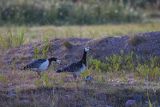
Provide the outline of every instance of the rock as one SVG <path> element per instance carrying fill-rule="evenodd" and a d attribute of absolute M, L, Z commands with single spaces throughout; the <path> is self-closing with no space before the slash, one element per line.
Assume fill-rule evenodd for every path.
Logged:
<path fill-rule="evenodd" d="M 19 103 L 24 104 L 29 104 L 30 102 L 28 99 L 24 99 L 19 101 L 21 102 Z"/>
<path fill-rule="evenodd" d="M 12 89 L 8 91 L 7 96 L 11 98 L 16 97 L 16 91 L 13 89 Z"/>
<path fill-rule="evenodd" d="M 130 36 L 124 35 L 117 37 L 106 37 L 98 39 L 78 38 L 69 38 L 56 40 L 56 39 L 50 41 L 50 50 L 47 54 L 48 57 L 53 56 L 51 55 L 56 56 L 59 58 L 64 61 L 63 65 L 58 65 L 57 64 L 58 68 L 63 67 L 67 64 L 70 64 L 77 61 L 81 58 L 83 51 L 83 47 L 87 46 L 91 47 L 92 51 L 92 52 L 89 53 L 92 57 L 102 61 L 106 59 L 107 56 L 110 56 L 116 54 L 121 54 L 123 50 L 124 55 L 134 51 L 135 54 L 140 57 L 142 61 L 148 59 L 152 56 L 160 56 L 160 32 L 147 32 L 145 33 L 140 33 L 136 34 L 136 38 L 130 38 Z M 2 56 L 2 61 L 3 59 L 4 64 L 10 64 L 14 62 L 15 66 L 22 67 L 32 59 L 34 59 L 34 46 L 41 50 L 44 45 L 44 42 L 36 42 L 38 43 L 33 43 L 24 45 L 16 48 L 10 49 Z M 64 42 L 73 44 L 72 48 L 70 49 L 66 49 L 64 45 Z M 128 82 L 132 83 L 131 84 L 135 82 L 132 80 Z M 144 41 L 140 39 L 145 39 L 145 41 Z M 68 44 L 66 44 L 69 48 Z M 5 68 L 9 68 L 8 66 Z M 135 41 L 134 42 L 134 43 L 131 42 Z M 132 39 L 131 41 L 129 40 Z"/>
<path fill-rule="evenodd" d="M 107 107 L 111 107 L 113 106 L 107 105 L 105 106 Z"/>
<path fill-rule="evenodd" d="M 127 100 L 125 104 L 125 107 L 132 107 L 136 105 L 136 100 L 135 100 L 129 99 L 131 100 Z"/>
<path fill-rule="evenodd" d="M 136 93 L 133 97 L 134 100 L 136 100 L 136 102 L 142 102 L 143 98 L 143 95 L 137 94 Z"/>
<path fill-rule="evenodd" d="M 85 81 L 92 81 L 93 79 L 93 77 L 91 76 L 86 76 L 85 79 Z"/>

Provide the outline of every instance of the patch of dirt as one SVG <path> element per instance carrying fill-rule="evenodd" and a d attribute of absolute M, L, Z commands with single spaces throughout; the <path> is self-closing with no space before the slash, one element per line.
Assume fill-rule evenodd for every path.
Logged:
<path fill-rule="evenodd" d="M 30 106 L 31 107 L 36 105 L 42 107 L 53 107 L 53 105 L 56 107 L 107 107 L 107 105 L 111 107 L 123 107 L 125 106 L 125 102 L 129 99 L 135 100 L 138 105 L 132 107 L 148 107 L 147 100 L 148 102 L 148 95 L 151 100 L 151 102 L 157 102 L 156 105 L 156 106 L 160 103 L 158 103 L 160 100 L 159 94 L 160 96 L 160 91 L 158 91 L 154 93 L 153 92 L 152 90 L 148 92 L 150 94 L 146 95 L 147 91 L 140 92 L 136 92 L 133 90 L 123 89 L 125 90 L 118 90 L 113 93 L 99 92 L 96 91 L 92 89 L 88 89 L 78 88 L 76 89 L 59 87 L 51 88 L 41 87 L 43 88 L 31 89 L 18 92 L 14 99 L 12 98 L 6 97 L 4 102 L 3 101 L 0 105 L 4 105 L 8 103 L 11 107 L 11 105 L 14 106 L 18 105 L 21 106 L 26 105 L 25 107 Z M 3 100 L 4 100 L 4 99 L 0 99 L 0 101 Z M 25 103 L 24 101 L 25 99 Z"/>
<path fill-rule="evenodd" d="M 79 38 L 74 38 L 58 39 L 54 39 L 49 41 L 49 50 L 47 53 L 47 57 L 55 56 L 56 57 L 62 60 L 63 65 L 60 66 L 67 65 L 80 59 L 83 53 L 83 48 L 87 46 L 91 47 L 92 51 L 90 51 L 89 56 L 102 60 L 106 58 L 108 56 L 115 54 L 119 54 L 123 51 L 125 54 L 129 53 L 133 50 L 137 55 L 148 56 L 160 56 L 160 32 L 149 32 L 147 33 L 140 33 L 135 35 L 135 37 L 131 38 L 132 37 L 126 35 L 115 37 L 107 37 L 99 39 Z M 8 65 L 9 64 L 11 68 L 12 66 L 10 65 L 16 65 L 16 68 L 20 68 L 33 59 L 34 59 L 34 49 L 35 47 L 39 49 L 41 51 L 45 43 L 41 42 L 36 42 L 38 43 L 33 43 L 26 45 L 21 46 L 13 49 L 8 50 L 2 57 L 3 58 L 3 62 Z"/>
<path fill-rule="evenodd" d="M 156 106 L 160 105 L 160 96 L 159 85 L 156 91 L 150 89 L 149 94 L 147 95 L 146 87 L 142 89 L 144 86 L 135 82 L 133 75 L 128 75 L 128 84 L 121 83 L 118 79 L 114 79 L 114 81 L 109 81 L 102 84 L 98 82 L 84 85 L 85 86 L 75 88 L 58 85 L 51 88 L 44 87 L 40 88 L 36 88 L 35 84 L 36 78 L 34 73 L 26 72 L 24 74 L 22 70 L 16 71 L 10 69 L 13 67 L 20 68 L 34 59 L 34 49 L 38 48 L 40 51 L 39 55 L 42 55 L 42 49 L 46 44 L 43 42 L 37 42 L 25 45 L 16 48 L 10 49 L 3 55 L 1 55 L 0 61 L 0 72 L 6 72 L 6 74 L 4 73 L 8 78 L 8 84 L 0 83 L 0 106 L 3 107 L 17 106 L 34 107 L 35 105 L 41 107 L 54 107 L 52 106 L 61 107 L 107 107 L 124 107 L 127 101 L 137 101 L 135 102 L 141 105 L 135 107 L 148 107 L 148 97 L 149 96 L 152 103 Z M 74 38 L 58 39 L 54 39 L 49 41 L 49 50 L 47 53 L 47 57 L 54 56 L 62 60 L 62 65 L 57 65 L 57 67 L 61 67 L 69 64 L 78 60 L 82 57 L 84 47 L 90 46 L 91 50 L 88 56 L 98 59 L 102 60 L 111 55 L 116 54 L 121 54 L 122 50 L 125 55 L 133 51 L 138 55 L 149 57 L 154 56 L 160 56 L 160 32 L 151 32 L 147 33 L 141 33 L 137 34 L 132 37 L 125 35 L 120 36 L 116 37 L 107 37 L 98 39 L 82 38 Z M 62 75 L 54 74 L 55 75 L 48 74 L 56 80 L 49 80 L 52 81 L 57 81 Z M 140 91 L 134 90 L 134 86 L 140 88 Z M 22 89 L 18 92 L 13 91 L 16 89 Z M 111 92 L 107 90 L 113 90 Z M 148 85 L 151 87 L 153 85 Z"/>

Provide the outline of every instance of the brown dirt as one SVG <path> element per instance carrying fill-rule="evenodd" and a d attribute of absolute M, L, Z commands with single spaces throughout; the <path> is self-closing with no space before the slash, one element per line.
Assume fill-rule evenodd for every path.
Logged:
<path fill-rule="evenodd" d="M 108 37 L 103 38 L 94 40 L 93 39 L 81 38 L 75 38 L 59 39 L 55 39 L 50 41 L 49 44 L 49 50 L 47 54 L 48 57 L 54 56 L 62 60 L 63 65 L 69 64 L 76 61 L 80 59 L 83 53 L 83 48 L 87 46 L 91 47 L 92 51 L 90 51 L 89 56 L 91 56 L 94 58 L 102 60 L 106 58 L 108 56 L 115 54 L 119 54 L 123 51 L 126 54 L 132 51 L 139 55 L 148 57 L 153 56 L 160 56 L 160 32 L 151 32 L 147 33 L 142 33 L 136 34 L 135 38 L 128 36 Z M 3 62 L 6 64 L 12 65 L 12 64 L 16 65 L 16 68 L 19 68 L 23 66 L 27 63 L 34 59 L 33 57 L 34 55 L 34 48 L 36 47 L 40 49 L 41 50 L 44 46 L 43 42 L 39 42 L 37 43 L 33 43 L 26 45 L 21 46 L 13 49 L 11 49 L 6 52 L 3 57 Z M 66 47 L 66 43 L 73 46 Z"/>
<path fill-rule="evenodd" d="M 35 107 L 35 105 L 42 107 L 52 107 L 53 105 L 56 107 L 107 107 L 107 105 L 111 105 L 111 107 L 124 107 L 125 103 L 128 99 L 134 99 L 138 101 L 140 98 L 140 106 L 135 106 L 138 107 L 147 106 L 146 101 L 148 101 L 148 97 L 146 94 L 146 90 L 140 91 L 132 90 L 133 86 L 137 84 L 132 84 L 128 86 L 126 84 L 122 84 L 118 83 L 114 85 L 113 84 L 109 85 L 109 83 L 95 83 L 91 84 L 91 86 L 87 84 L 82 87 L 76 88 L 75 87 L 71 88 L 60 86 L 48 88 L 46 87 L 39 88 L 35 88 L 34 82 L 36 79 L 34 73 L 23 73 L 23 71 L 15 71 L 11 69 L 14 68 L 15 69 L 23 67 L 27 63 L 34 59 L 34 46 L 41 50 L 44 45 L 44 42 L 38 42 L 25 45 L 12 49 L 10 49 L 1 57 L 3 64 L 1 71 L 6 72 L 8 80 L 16 84 L 11 84 L 14 90 L 16 86 L 27 90 L 22 90 L 17 93 L 16 97 L 11 97 L 5 96 L 11 91 L 5 90 L 7 91 L 0 91 L 0 106 L 3 107 L 20 106 L 31 107 Z M 115 54 L 119 54 L 123 51 L 125 55 L 133 51 L 138 55 L 149 57 L 154 56 L 160 56 L 160 32 L 150 32 L 148 33 L 141 33 L 137 34 L 136 38 L 131 38 L 127 35 L 116 37 L 108 37 L 99 39 L 79 38 L 53 39 L 49 43 L 49 50 L 47 54 L 47 58 L 48 57 L 54 56 L 62 60 L 62 66 L 69 64 L 76 61 L 80 59 L 83 53 L 83 48 L 88 46 L 92 49 L 89 53 L 89 56 L 98 59 L 102 60 L 106 57 Z M 155 93 L 152 89 L 149 93 L 150 99 L 158 105 L 160 105 L 160 92 L 158 89 Z M 0 88 L 10 89 L 10 83 L 6 86 L 0 84 Z M 106 91 L 109 87 L 112 93 Z M 52 72 L 57 78 L 60 78 Z M 22 84 L 27 85 L 26 87 Z M 136 86 L 138 87 L 142 85 Z"/>

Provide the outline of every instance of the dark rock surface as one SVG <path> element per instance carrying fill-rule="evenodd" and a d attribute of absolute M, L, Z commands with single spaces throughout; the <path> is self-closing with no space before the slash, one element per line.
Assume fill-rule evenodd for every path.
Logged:
<path fill-rule="evenodd" d="M 124 55 L 125 54 L 132 52 L 132 51 L 138 55 L 150 57 L 151 56 L 160 56 L 160 32 L 149 32 L 147 33 L 140 33 L 133 37 L 128 36 L 130 35 L 126 35 L 115 37 L 107 37 L 99 39 L 79 38 L 75 38 L 57 39 L 51 40 L 49 43 L 49 50 L 47 53 L 47 57 L 55 56 L 56 57 L 62 60 L 63 65 L 69 64 L 78 60 L 82 57 L 84 47 L 87 46 L 91 47 L 92 51 L 90 51 L 89 56 L 102 60 L 106 58 L 108 56 L 115 54 L 119 54 L 123 51 Z M 34 48 L 36 47 L 40 50 L 46 45 L 42 42 L 38 42 L 40 43 L 34 43 L 26 45 L 21 46 L 7 51 L 3 58 L 3 61 L 7 64 L 11 64 L 9 65 L 15 64 L 18 68 L 29 62 L 34 59 Z M 69 46 L 65 46 L 68 45 L 69 43 Z"/>

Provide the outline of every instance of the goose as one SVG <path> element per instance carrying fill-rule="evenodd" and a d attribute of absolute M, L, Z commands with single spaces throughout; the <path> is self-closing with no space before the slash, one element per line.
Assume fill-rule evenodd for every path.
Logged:
<path fill-rule="evenodd" d="M 41 76 L 40 74 L 42 73 L 40 72 L 43 72 L 47 70 L 50 66 L 52 62 L 53 61 L 58 62 L 56 63 L 60 64 L 61 60 L 56 59 L 58 58 L 52 57 L 48 59 L 39 59 L 35 60 L 32 62 L 26 65 L 23 69 L 24 70 L 30 69 L 31 70 L 36 71 L 38 75 Z"/>
<path fill-rule="evenodd" d="M 85 46 L 83 55 L 80 61 L 70 64 L 70 65 L 56 71 L 58 73 L 66 72 L 70 72 L 73 73 L 73 77 L 76 79 L 79 75 L 80 77 L 80 74 L 86 70 L 87 66 L 87 60 L 86 62 L 87 52 L 91 49 L 88 47 L 86 47 Z"/>

